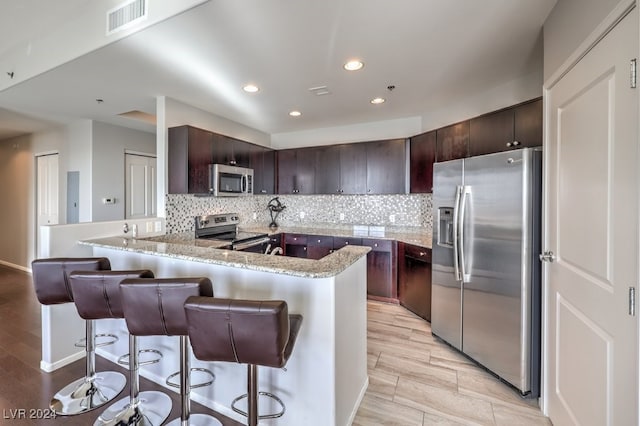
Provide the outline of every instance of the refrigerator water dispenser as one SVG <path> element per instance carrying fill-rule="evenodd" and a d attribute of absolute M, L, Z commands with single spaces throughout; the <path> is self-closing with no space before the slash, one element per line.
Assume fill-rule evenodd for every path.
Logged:
<path fill-rule="evenodd" d="M 438 210 L 438 237 L 437 244 L 444 247 L 453 248 L 454 238 L 454 211 L 453 207 L 440 207 Z"/>

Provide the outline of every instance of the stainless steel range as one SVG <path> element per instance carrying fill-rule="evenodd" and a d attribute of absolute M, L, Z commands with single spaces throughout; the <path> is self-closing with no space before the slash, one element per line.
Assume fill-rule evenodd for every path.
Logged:
<path fill-rule="evenodd" d="M 220 214 L 200 216 L 195 217 L 195 237 L 199 239 L 201 238 L 218 240 L 228 242 L 228 246 L 222 248 L 237 250 L 249 250 L 254 246 L 258 252 L 262 245 L 270 241 L 268 234 L 242 231 L 238 230 L 239 218 L 238 213 L 228 213 L 226 214 Z"/>

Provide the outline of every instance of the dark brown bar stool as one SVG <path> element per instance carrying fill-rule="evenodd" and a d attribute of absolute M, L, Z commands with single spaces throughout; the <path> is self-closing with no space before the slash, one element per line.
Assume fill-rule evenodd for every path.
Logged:
<path fill-rule="evenodd" d="M 234 411 L 247 417 L 249 426 L 257 426 L 257 420 L 279 418 L 285 413 L 285 404 L 272 393 L 257 391 L 257 366 L 280 368 L 284 367 L 292 352 L 302 321 L 302 315 L 289 315 L 287 303 L 283 301 L 260 301 L 225 299 L 198 297 L 190 297 L 185 304 L 189 335 L 194 354 L 199 359 L 205 361 L 222 361 L 248 364 L 248 393 L 237 398 L 231 403 Z M 282 407 L 281 411 L 272 414 L 258 415 L 258 395 L 271 397 Z M 235 405 L 238 401 L 247 397 L 248 412 L 238 409 Z"/>
<path fill-rule="evenodd" d="M 191 420 L 196 424 L 203 424 L 209 416 L 201 415 L 190 415 L 190 395 L 187 327 L 184 306 L 185 300 L 191 296 L 206 296 L 212 299 L 213 293 L 211 281 L 207 278 L 167 278 L 163 279 L 126 279 L 119 284 L 124 316 L 130 335 L 129 341 L 130 365 L 130 397 L 116 402 L 97 418 L 95 425 L 161 425 L 171 412 L 172 403 L 169 396 L 161 392 L 149 391 L 139 392 L 139 369 L 137 343 L 137 336 L 180 336 L 181 358 L 181 399 L 182 411 L 181 418 L 175 421 L 187 425 Z"/>
<path fill-rule="evenodd" d="M 117 396 L 122 390 L 126 383 L 125 376 L 117 372 L 95 372 L 95 340 L 92 321 L 86 321 L 86 375 L 66 386 L 55 394 L 50 403 L 50 408 L 60 415 L 76 415 L 92 410 L 108 402 Z M 110 270 L 110 263 L 108 258 L 101 257 L 97 258 L 59 258 L 37 259 L 32 262 L 33 281 L 37 298 L 42 305 L 52 305 L 75 302 L 69 280 L 69 276 L 71 272 L 79 270 L 93 271 L 100 270 Z"/>

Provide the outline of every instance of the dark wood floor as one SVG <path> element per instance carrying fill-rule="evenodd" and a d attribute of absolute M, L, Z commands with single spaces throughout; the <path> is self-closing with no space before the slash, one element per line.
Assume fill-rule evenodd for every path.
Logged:
<path fill-rule="evenodd" d="M 20 418 L 23 412 L 28 418 L 31 410 L 46 409 L 53 394 L 67 384 L 84 375 L 84 359 L 51 373 L 44 373 L 39 367 L 41 356 L 41 339 L 40 306 L 35 296 L 30 275 L 20 271 L 0 266 L 0 425 L 49 425 L 53 424 L 70 425 L 91 425 L 103 409 L 102 407 L 83 415 L 66 417 L 57 416 L 56 420 Z M 173 406 L 169 421 L 180 415 L 179 395 L 141 377 L 141 390 L 156 390 L 165 392 L 173 399 Z M 225 426 L 237 426 L 242 424 L 213 412 L 196 403 L 192 403 L 192 413 L 206 413 L 218 417 Z M 98 356 L 96 359 L 97 371 L 108 370 L 119 371 L 128 377 L 128 371 Z M 128 387 L 126 387 L 118 399 L 126 396 Z"/>

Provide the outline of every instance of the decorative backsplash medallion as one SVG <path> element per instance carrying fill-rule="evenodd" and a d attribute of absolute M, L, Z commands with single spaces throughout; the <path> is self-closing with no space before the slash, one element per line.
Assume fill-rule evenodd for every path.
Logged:
<path fill-rule="evenodd" d="M 278 216 L 277 223 L 281 226 L 323 226 L 374 225 L 393 227 L 420 227 L 422 231 L 432 232 L 432 194 L 403 194 L 401 195 L 278 195 L 280 202 L 286 207 Z M 166 199 L 166 233 L 194 232 L 194 217 L 199 215 L 234 212 L 239 214 L 241 226 L 268 226 L 271 221 L 270 213 L 267 207 L 274 195 L 256 195 L 248 197 L 199 197 L 187 194 L 167 194 Z"/>

